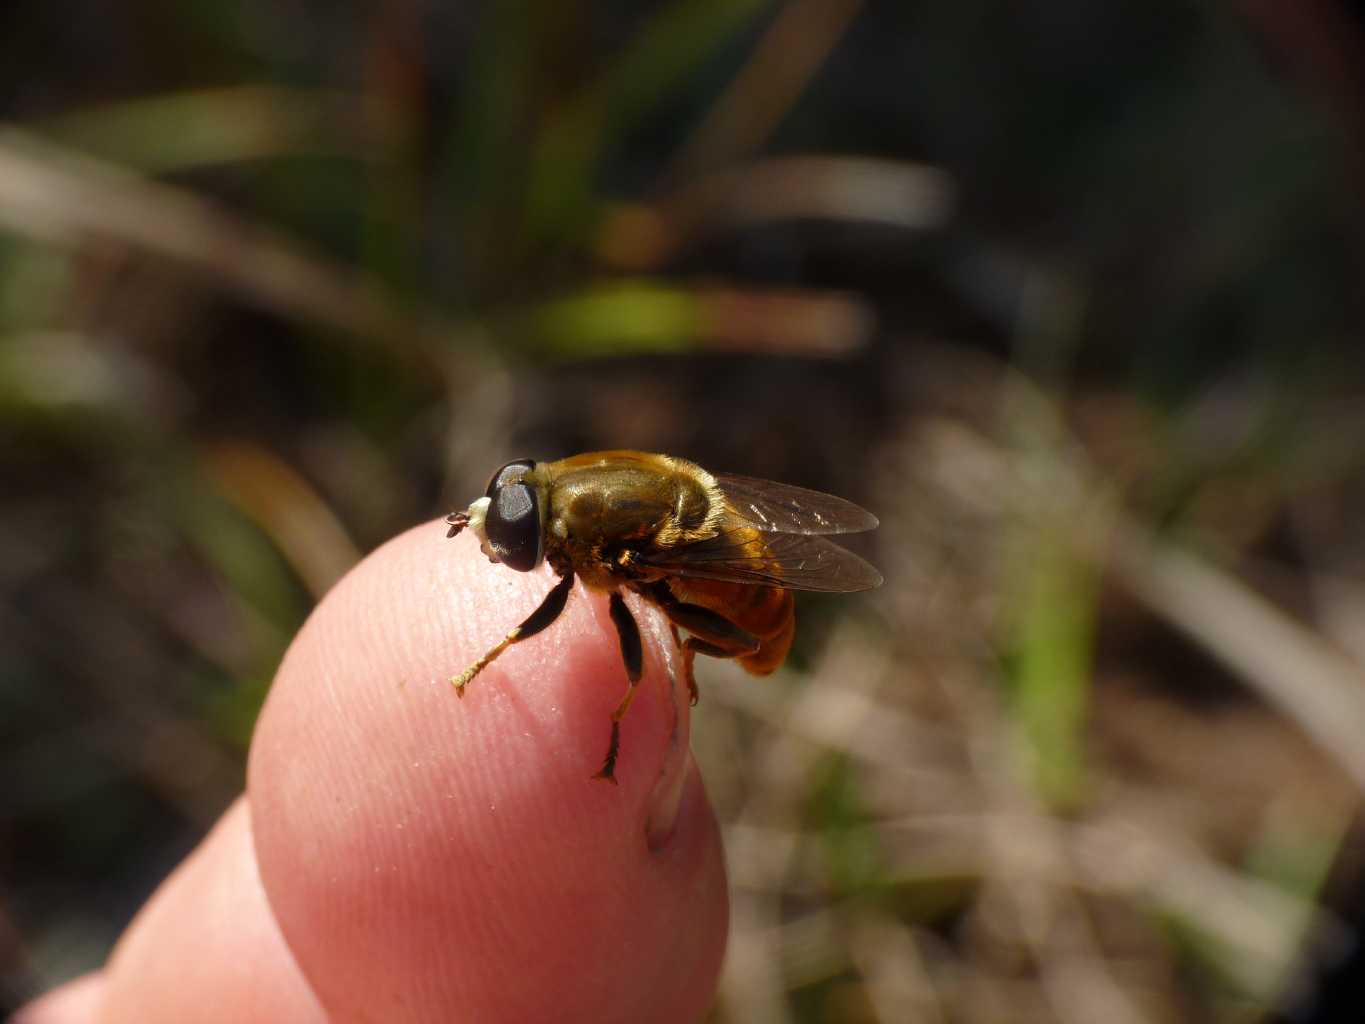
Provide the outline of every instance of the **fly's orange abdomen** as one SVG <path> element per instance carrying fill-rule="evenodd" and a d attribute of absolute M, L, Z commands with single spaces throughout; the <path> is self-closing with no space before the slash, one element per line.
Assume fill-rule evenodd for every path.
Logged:
<path fill-rule="evenodd" d="M 773 672 L 783 664 L 790 648 L 795 631 L 794 598 L 792 592 L 776 588 L 754 588 L 766 591 L 771 609 L 771 617 L 781 622 L 776 632 L 761 637 L 760 649 L 752 655 L 740 659 L 740 663 L 750 674 L 765 675 Z"/>

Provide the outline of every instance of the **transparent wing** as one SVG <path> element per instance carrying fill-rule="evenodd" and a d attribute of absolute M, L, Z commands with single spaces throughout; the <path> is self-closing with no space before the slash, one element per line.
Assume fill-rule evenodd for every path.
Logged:
<path fill-rule="evenodd" d="M 849 501 L 821 492 L 750 477 L 720 474 L 715 477 L 733 512 L 762 532 L 809 535 L 864 532 L 878 527 L 878 520 L 874 515 Z"/>
<path fill-rule="evenodd" d="M 662 551 L 642 559 L 644 563 L 676 576 L 731 582 L 768 585 L 797 590 L 832 592 L 853 592 L 871 589 L 883 583 L 882 575 L 861 557 L 823 538 L 806 534 L 764 534 L 746 523 L 736 522 L 713 537 L 681 548 Z"/>

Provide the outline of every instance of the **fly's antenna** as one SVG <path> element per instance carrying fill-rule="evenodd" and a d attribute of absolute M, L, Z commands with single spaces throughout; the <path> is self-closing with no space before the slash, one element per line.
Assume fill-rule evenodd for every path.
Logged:
<path fill-rule="evenodd" d="M 447 538 L 452 538 L 459 534 L 469 523 L 470 519 L 469 515 L 467 511 L 451 512 L 445 519 L 449 527 Z"/>

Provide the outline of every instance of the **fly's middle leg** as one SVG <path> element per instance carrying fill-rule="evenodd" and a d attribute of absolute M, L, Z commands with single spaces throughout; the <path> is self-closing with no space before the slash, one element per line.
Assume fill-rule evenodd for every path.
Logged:
<path fill-rule="evenodd" d="M 624 663 L 629 681 L 629 685 L 625 694 L 611 716 L 611 734 L 607 753 L 601 768 L 594 777 L 615 783 L 614 771 L 619 752 L 620 738 L 620 723 L 627 713 L 636 694 L 639 680 L 642 674 L 643 651 L 641 638 L 638 626 L 619 591 L 613 591 L 610 599 L 609 612 L 617 631 Z"/>

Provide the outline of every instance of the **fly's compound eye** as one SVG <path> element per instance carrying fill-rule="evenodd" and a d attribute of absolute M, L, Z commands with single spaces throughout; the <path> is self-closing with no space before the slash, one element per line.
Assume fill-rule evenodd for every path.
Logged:
<path fill-rule="evenodd" d="M 519 459 L 507 463 L 496 472 L 490 480 L 485 493 L 490 499 L 495 497 L 495 492 L 501 487 L 511 482 L 520 480 L 526 473 L 534 469 L 536 464 L 532 459 Z"/>
<path fill-rule="evenodd" d="M 539 564 L 543 553 L 543 536 L 537 491 L 533 486 L 520 482 L 499 484 L 496 476 L 490 487 L 490 502 L 484 522 L 485 534 L 499 561 L 511 568 L 520 571 L 529 571 Z M 520 472 L 525 472 L 526 463 L 515 464 Z"/>

